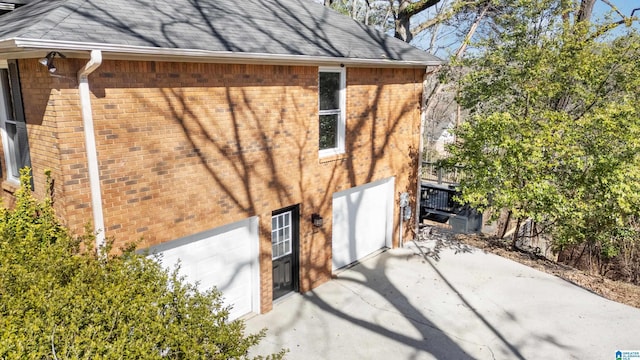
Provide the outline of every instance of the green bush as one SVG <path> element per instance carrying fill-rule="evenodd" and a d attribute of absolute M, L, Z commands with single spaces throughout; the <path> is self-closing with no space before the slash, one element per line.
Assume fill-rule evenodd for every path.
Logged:
<path fill-rule="evenodd" d="M 14 210 L 0 209 L 0 359 L 98 359 L 102 358 L 141 359 L 214 359 L 247 358 L 249 348 L 258 343 L 265 333 L 245 335 L 243 321 L 228 321 L 228 309 L 222 305 L 220 293 L 216 291 L 200 292 L 177 275 L 177 269 L 168 272 L 156 261 L 134 252 L 133 248 L 125 249 L 117 255 L 110 254 L 109 249 L 97 253 L 91 246 L 92 237 L 74 239 L 55 217 L 50 197 L 42 201 L 35 200 L 29 189 L 30 179 L 27 172 L 22 172 L 21 187 L 16 193 L 16 204 Z M 283 352 L 268 357 L 282 358 Z"/>

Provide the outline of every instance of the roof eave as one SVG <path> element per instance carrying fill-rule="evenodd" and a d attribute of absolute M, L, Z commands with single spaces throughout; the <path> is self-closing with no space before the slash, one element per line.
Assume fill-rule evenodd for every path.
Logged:
<path fill-rule="evenodd" d="M 226 62 L 247 63 L 314 66 L 323 65 L 335 65 L 342 64 L 346 66 L 402 67 L 423 68 L 427 66 L 440 65 L 443 61 L 411 61 L 403 60 L 375 59 L 279 54 L 253 53 L 225 51 L 216 51 L 193 49 L 181 49 L 109 44 L 19 38 L 13 39 L 0 40 L 0 58 L 20 58 L 41 56 L 42 53 L 53 50 L 70 52 L 69 57 L 88 57 L 90 50 L 102 50 L 104 59 L 141 60 L 195 62 L 212 62 L 221 63 Z"/>

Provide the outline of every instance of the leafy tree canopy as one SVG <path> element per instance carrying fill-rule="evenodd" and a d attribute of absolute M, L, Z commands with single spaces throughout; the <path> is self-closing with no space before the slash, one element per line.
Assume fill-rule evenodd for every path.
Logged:
<path fill-rule="evenodd" d="M 613 23 L 608 19 L 593 21 L 578 18 L 580 2 L 567 0 L 520 0 L 508 2 L 511 10 L 493 17 L 493 31 L 488 33 L 475 45 L 477 50 L 460 63 L 468 72 L 460 82 L 458 102 L 470 112 L 470 117 L 457 132 L 457 143 L 452 146 L 450 163 L 464 165 L 466 177 L 461 184 L 462 199 L 480 208 L 507 209 L 518 219 L 530 218 L 553 226 L 555 239 L 559 245 L 588 241 L 606 244 L 615 234 L 628 230 L 630 222 L 640 216 L 640 66 L 640 37 L 629 21 Z M 614 256 L 615 248 L 602 246 Z"/>

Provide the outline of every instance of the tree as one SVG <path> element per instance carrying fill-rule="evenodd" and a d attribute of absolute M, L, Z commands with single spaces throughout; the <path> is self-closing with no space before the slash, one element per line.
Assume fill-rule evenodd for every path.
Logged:
<path fill-rule="evenodd" d="M 90 249 L 93 239 L 74 239 L 55 217 L 50 197 L 41 202 L 31 196 L 29 172 L 23 170 L 14 210 L 0 209 L 0 359 L 92 358 L 187 359 L 201 358 L 212 359 L 247 358 L 249 347 L 256 345 L 265 332 L 244 336 L 244 323 L 240 321 L 228 321 L 228 309 L 223 306 L 219 291 L 200 292 L 194 285 L 186 283 L 177 275 L 177 271 L 169 272 L 154 260 L 136 253 L 132 246 L 116 256 L 107 252 L 98 255 Z M 272 358 L 282 358 L 282 352 Z"/>
<path fill-rule="evenodd" d="M 411 42 L 413 35 L 411 27 L 411 19 L 417 15 L 430 8 L 440 2 L 440 0 L 421 0 L 414 2 L 410 0 L 400 0 L 397 9 L 394 13 L 395 32 L 393 36 L 406 42 Z"/>
<path fill-rule="evenodd" d="M 457 132 L 458 141 L 451 149 L 451 163 L 464 165 L 466 177 L 461 186 L 463 200 L 481 208 L 508 209 L 519 222 L 528 218 L 549 226 L 558 247 L 578 243 L 589 244 L 606 256 L 616 255 L 617 247 L 611 241 L 618 232 L 635 231 L 630 225 L 640 218 L 640 125 L 638 121 L 640 72 L 636 64 L 640 61 L 640 38 L 632 26 L 612 32 L 619 24 L 629 24 L 628 18 L 618 22 L 606 21 L 591 22 L 587 16 L 594 1 L 542 0 L 524 0 L 493 19 L 494 30 L 478 42 L 478 51 L 461 63 L 471 71 L 461 81 L 458 102 L 472 114 Z"/>
<path fill-rule="evenodd" d="M 383 31 L 387 31 L 389 27 L 389 18 L 391 14 L 388 0 L 332 0 L 330 1 L 325 1 L 324 5 L 333 9 L 366 25 L 371 25 L 376 27 Z"/>
<path fill-rule="evenodd" d="M 353 18 L 366 24 L 371 24 L 386 30 L 388 22 L 392 21 L 394 32 L 394 36 L 406 42 L 411 42 L 415 35 L 433 25 L 437 22 L 431 22 L 426 26 L 412 26 L 412 20 L 437 4 L 442 0 L 351 0 L 344 0 L 340 1 L 330 0 L 324 0 L 324 5 L 335 9 Z M 357 11 L 360 9 L 364 11 Z"/>

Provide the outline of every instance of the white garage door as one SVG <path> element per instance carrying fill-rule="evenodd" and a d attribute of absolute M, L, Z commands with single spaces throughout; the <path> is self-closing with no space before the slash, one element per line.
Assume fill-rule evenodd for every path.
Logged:
<path fill-rule="evenodd" d="M 333 270 L 346 266 L 384 247 L 390 247 L 392 239 L 393 215 L 394 178 L 389 178 L 333 194 L 332 260 L 333 264 Z"/>
<path fill-rule="evenodd" d="M 199 282 L 199 289 L 204 290 L 216 287 L 223 293 L 225 305 L 233 305 L 229 315 L 232 320 L 250 312 L 259 312 L 259 301 L 258 236 L 258 217 L 253 217 L 242 221 L 193 235 L 156 246 L 150 249 L 152 253 L 162 254 L 161 260 L 164 267 L 172 268 L 179 259 L 181 263 L 180 274 L 185 276 L 187 280 L 192 283 Z"/>

